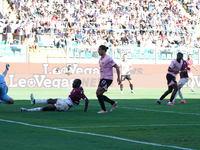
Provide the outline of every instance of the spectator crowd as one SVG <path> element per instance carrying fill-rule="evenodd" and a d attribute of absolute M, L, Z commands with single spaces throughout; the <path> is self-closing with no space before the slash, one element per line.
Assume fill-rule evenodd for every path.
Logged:
<path fill-rule="evenodd" d="M 7 43 L 12 43 L 12 33 L 18 35 L 20 43 L 30 45 L 29 40 L 34 37 L 34 44 L 41 43 L 45 40 L 43 35 L 48 35 L 55 46 L 64 48 L 67 46 L 94 46 L 102 44 L 105 44 L 109 46 L 119 47 L 121 46 L 126 47 L 130 46 L 143 47 L 160 47 L 167 48 L 185 47 L 189 48 L 200 47 L 200 40 L 197 40 L 194 31 L 194 27 L 199 23 L 200 11 L 199 9 L 200 5 L 200 0 L 184 0 L 183 3 L 192 14 L 192 18 L 187 18 L 178 7 L 173 0 L 92 0 L 35 0 L 8 0 L 9 3 L 19 19 L 14 21 L 9 20 L 9 14 L 4 14 L 3 18 L 0 22 L 0 32 L 2 35 L 7 34 Z"/>
<path fill-rule="evenodd" d="M 200 7 L 200 0 L 179 0 L 183 5 L 184 8 L 187 9 L 187 10 L 191 15 L 196 17 L 196 15 L 198 15 Z"/>

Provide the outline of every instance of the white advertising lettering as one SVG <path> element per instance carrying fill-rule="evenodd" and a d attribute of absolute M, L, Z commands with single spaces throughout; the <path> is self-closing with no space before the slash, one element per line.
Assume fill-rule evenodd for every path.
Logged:
<path fill-rule="evenodd" d="M 49 72 L 49 64 L 42 64 L 43 68 L 43 72 L 40 73 L 42 74 L 32 74 L 32 77 L 31 77 L 27 79 L 23 77 L 19 78 L 21 79 L 16 80 L 15 77 L 18 74 L 8 74 L 9 82 L 8 87 L 11 88 L 19 88 L 17 87 L 24 88 L 36 88 L 34 87 L 41 88 L 41 87 L 48 88 L 67 88 L 72 87 L 72 84 L 74 79 L 69 79 L 67 75 L 67 78 L 55 78 L 51 79 L 46 76 L 49 75 L 55 75 L 55 77 L 59 77 L 60 74 L 65 74 L 67 70 L 67 67 L 65 66 L 62 68 L 60 68 L 60 72 L 57 72 L 57 67 L 52 68 Z M 87 67 L 87 68 L 78 67 L 78 64 L 72 64 L 72 73 L 77 74 L 99 74 L 99 68 L 91 68 Z M 94 83 L 93 84 L 94 79 L 91 79 L 90 84 L 93 85 Z M 88 77 L 88 81 L 90 80 Z M 89 85 L 88 83 L 85 84 Z M 56 76 L 57 75 L 59 76 Z"/>

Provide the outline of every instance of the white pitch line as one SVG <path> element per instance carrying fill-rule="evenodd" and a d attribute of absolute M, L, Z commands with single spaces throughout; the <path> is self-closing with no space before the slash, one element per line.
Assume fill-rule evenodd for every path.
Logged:
<path fill-rule="evenodd" d="M 192 113 L 182 112 L 168 111 L 156 110 L 149 109 L 139 108 L 123 107 L 119 107 L 119 108 L 132 109 L 138 110 L 151 111 L 158 112 L 171 113 L 181 114 L 188 115 L 200 115 L 200 114 L 196 113 Z M 173 106 L 172 105 L 172 107 L 173 107 Z"/>
<path fill-rule="evenodd" d="M 149 109 L 140 108 L 128 107 L 124 107 L 116 106 L 116 108 L 132 109 L 136 110 L 149 111 L 156 112 L 171 113 L 179 114 L 190 115 L 195 115 L 199 116 L 200 114 L 198 113 L 192 113 L 182 112 L 168 111 L 157 110 Z M 89 105 L 92 106 L 101 106 L 99 105 Z M 84 104 L 79 104 L 82 105 Z M 173 107 L 172 105 L 171 107 Z"/>
<path fill-rule="evenodd" d="M 86 135 L 90 135 L 94 136 L 110 138 L 112 139 L 124 141 L 129 142 L 140 144 L 150 145 L 153 146 L 166 147 L 178 149 L 185 150 L 193 150 L 195 149 L 180 147 L 178 146 L 166 145 L 154 143 L 146 142 L 134 140 L 123 138 L 121 138 L 119 137 L 106 135 L 93 133 L 87 132 L 76 131 L 63 129 L 54 127 L 43 126 L 37 125 L 21 122 L 14 121 L 8 120 L 0 119 L 0 121 L 5 122 L 13 123 L 28 126 L 40 128 L 49 129 L 61 131 L 72 133 L 74 133 Z"/>
<path fill-rule="evenodd" d="M 149 125 L 114 125 L 100 126 L 85 126 L 71 127 L 58 127 L 61 128 L 67 128 L 71 129 L 74 128 L 74 129 L 78 128 L 82 129 L 83 128 L 102 128 L 117 127 L 160 127 L 164 126 L 162 127 L 169 126 L 200 126 L 200 124 L 153 124 Z"/>

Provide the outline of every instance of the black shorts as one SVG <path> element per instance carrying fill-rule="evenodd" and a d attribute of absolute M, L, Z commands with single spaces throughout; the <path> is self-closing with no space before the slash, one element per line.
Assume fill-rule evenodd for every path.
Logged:
<path fill-rule="evenodd" d="M 131 76 L 129 75 L 121 75 L 121 81 L 122 81 L 126 80 L 124 79 L 131 80 Z"/>
<path fill-rule="evenodd" d="M 25 35 L 25 38 L 30 38 L 30 34 L 26 34 L 28 35 Z"/>
<path fill-rule="evenodd" d="M 102 79 L 99 81 L 99 85 L 97 86 L 104 88 L 105 90 L 106 92 L 108 88 L 110 85 L 111 85 L 113 80 L 106 79 Z"/>
<path fill-rule="evenodd" d="M 167 81 L 168 86 L 170 86 L 174 84 L 177 84 L 176 79 L 173 75 L 169 74 L 166 75 Z"/>

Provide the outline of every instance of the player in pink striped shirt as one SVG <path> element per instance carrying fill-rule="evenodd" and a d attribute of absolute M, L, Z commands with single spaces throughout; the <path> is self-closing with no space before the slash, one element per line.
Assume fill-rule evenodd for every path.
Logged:
<path fill-rule="evenodd" d="M 100 79 L 97 91 L 96 90 L 96 94 L 98 98 L 98 100 L 101 106 L 102 110 L 96 113 L 107 113 L 107 111 L 105 107 L 104 101 L 105 101 L 111 104 L 111 108 L 110 112 L 112 112 L 117 104 L 117 102 L 109 99 L 107 96 L 103 95 L 104 92 L 106 92 L 108 88 L 111 84 L 113 80 L 113 66 L 116 70 L 117 74 L 117 81 L 119 85 L 121 83 L 120 76 L 120 71 L 118 66 L 111 57 L 106 54 L 107 49 L 109 48 L 104 45 L 100 45 L 102 46 L 99 46 L 98 52 L 101 57 L 99 61 L 100 69 Z"/>
<path fill-rule="evenodd" d="M 178 90 L 177 82 L 176 81 L 176 77 L 180 70 L 181 70 L 183 62 L 182 57 L 183 59 L 183 54 L 179 52 L 177 55 L 177 59 L 173 60 L 170 65 L 168 69 L 168 72 L 166 76 L 168 85 L 168 89 L 157 101 L 158 104 L 161 105 L 161 101 L 169 94 L 172 92 L 172 94 L 170 100 L 167 105 L 169 105 L 173 106 L 172 102 Z"/>

